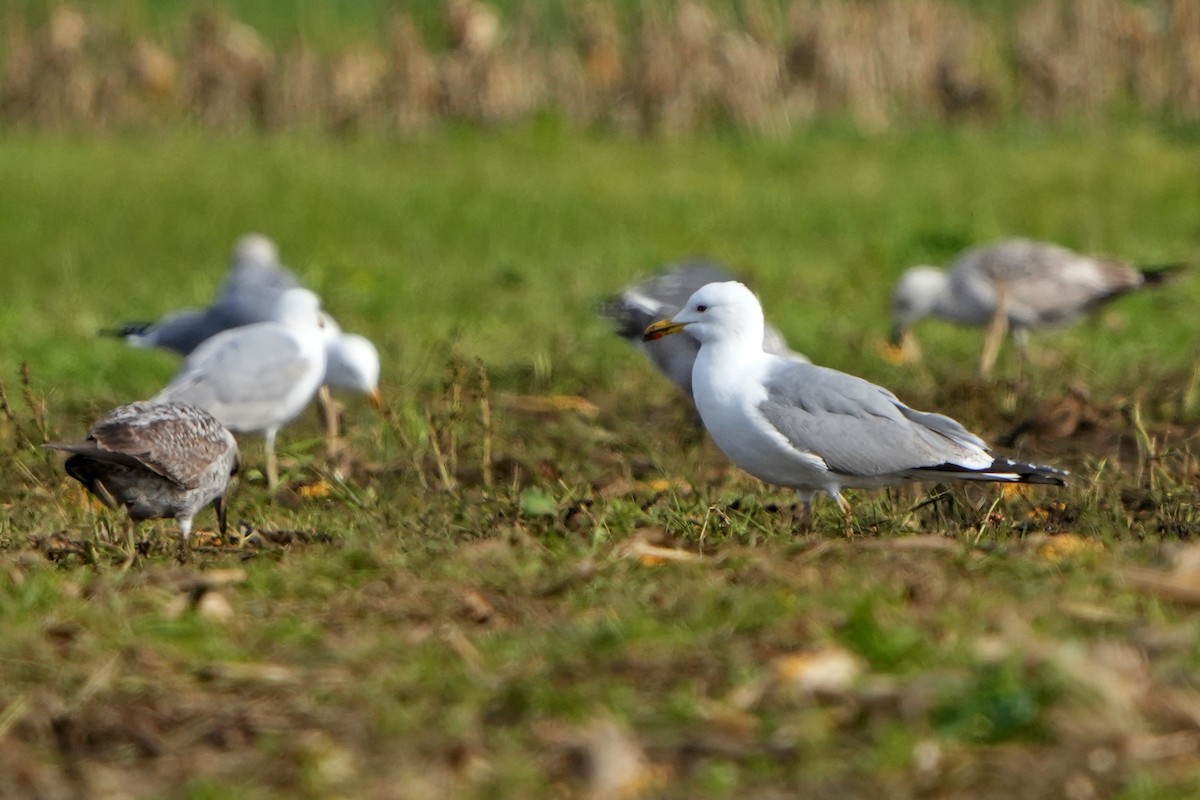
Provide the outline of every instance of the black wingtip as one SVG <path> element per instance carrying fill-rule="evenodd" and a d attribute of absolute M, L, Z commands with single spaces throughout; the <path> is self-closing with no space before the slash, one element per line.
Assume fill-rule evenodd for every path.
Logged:
<path fill-rule="evenodd" d="M 1147 265 L 1138 267 L 1146 286 L 1162 285 L 1172 281 L 1179 277 L 1181 273 L 1187 270 L 1190 265 L 1185 262 L 1172 263 L 1155 265 Z"/>
<path fill-rule="evenodd" d="M 115 328 L 105 328 L 97 331 L 97 335 L 117 338 L 124 338 L 130 336 L 143 335 L 152 327 L 153 323 L 149 322 L 132 322 L 123 324 L 119 327 Z"/>
<path fill-rule="evenodd" d="M 990 466 L 983 468 L 971 468 L 949 463 L 920 469 L 919 471 L 931 473 L 939 473 L 946 476 L 966 480 L 992 481 L 1008 483 L 1019 483 L 1049 485 L 1064 487 L 1068 485 L 1069 472 L 1057 468 L 1015 461 L 1007 458 L 1000 457 L 995 459 Z"/>

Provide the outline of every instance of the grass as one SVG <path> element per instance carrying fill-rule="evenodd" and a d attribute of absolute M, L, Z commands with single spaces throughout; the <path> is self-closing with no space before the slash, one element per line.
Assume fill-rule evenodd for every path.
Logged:
<path fill-rule="evenodd" d="M 410 796 L 607 796 L 1058 797 L 1087 784 L 1095 797 L 1178 798 L 1195 796 L 1197 627 L 1172 582 L 1196 531 L 1195 280 L 1120 301 L 1083 326 L 1039 337 L 1037 361 L 1022 375 L 1007 357 L 994 384 L 969 379 L 982 335 L 930 323 L 920 328 L 927 369 L 893 367 L 879 355 L 889 286 L 909 263 L 941 263 L 972 242 L 1018 233 L 1152 262 L 1194 258 L 1200 242 L 1200 153 L 1193 138 L 1135 127 L 1090 135 L 1032 130 L 919 132 L 883 139 L 826 129 L 780 143 L 724 138 L 642 143 L 575 136 L 549 124 L 489 136 L 460 132 L 410 141 L 224 138 L 174 133 L 151 138 L 69 139 L 10 134 L 0 146 L 0 375 L 8 400 L 0 425 L 0 574 L 0 794 L 126 793 L 141 797 Z M 288 488 L 269 497 L 256 470 L 262 448 L 251 440 L 232 515 L 271 535 L 264 546 L 206 546 L 187 570 L 175 567 L 164 523 L 133 570 L 115 569 L 122 519 L 91 507 L 38 445 L 45 437 L 76 437 L 107 407 L 151 394 L 173 373 L 175 359 L 94 336 L 98 328 L 207 301 L 223 275 L 229 244 L 246 229 L 268 232 L 341 322 L 380 343 L 390 415 L 375 418 L 358 398 L 346 398 L 355 459 L 339 473 L 321 457 L 312 417 L 283 433 Z M 821 362 L 882 382 L 919 407 L 947 410 L 992 440 L 1076 383 L 1088 387 L 1089 422 L 1064 435 L 1034 434 L 1018 443 L 1025 456 L 1069 466 L 1079 478 L 1067 491 L 1007 495 L 988 489 L 855 493 L 856 539 L 844 541 L 836 510 L 822 504 L 815 533 L 795 533 L 791 496 L 735 472 L 697 431 L 682 401 L 593 315 L 598 298 L 665 261 L 706 253 L 746 274 L 793 345 Z M 215 583 L 191 606 L 182 588 L 200 573 Z M 646 544 L 703 556 L 676 564 Z M 842 664 L 821 684 L 813 663 Z M 543 399 L 581 395 L 597 409 Z"/>

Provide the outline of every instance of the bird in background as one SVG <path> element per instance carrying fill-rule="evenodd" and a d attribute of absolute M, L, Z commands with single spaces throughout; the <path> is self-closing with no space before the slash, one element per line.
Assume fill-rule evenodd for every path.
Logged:
<path fill-rule="evenodd" d="M 240 237 L 235 244 L 231 259 L 230 270 L 211 305 L 204 309 L 185 309 L 169 314 L 156 322 L 130 322 L 103 333 L 119 336 L 134 347 L 167 349 L 184 356 L 189 354 L 203 341 L 224 330 L 269 320 L 275 299 L 282 291 L 303 286 L 297 277 L 280 262 L 277 246 L 266 236 L 251 233 Z"/>
<path fill-rule="evenodd" d="M 313 292 L 302 288 L 287 289 L 276 298 L 272 318 L 279 321 L 257 323 L 223 331 L 207 339 L 190 354 L 171 383 L 151 399 L 156 403 L 184 403 L 204 409 L 230 430 L 240 433 L 260 433 L 264 434 L 267 484 L 273 490 L 279 481 L 275 446 L 278 430 L 301 413 L 314 396 L 326 374 L 326 339 L 319 299 Z"/>
<path fill-rule="evenodd" d="M 626 287 L 603 302 L 600 308 L 601 315 L 617 324 L 617 334 L 641 351 L 657 369 L 690 398 L 692 394 L 692 370 L 700 345 L 688 336 L 646 341 L 642 335 L 647 326 L 658 320 L 669 317 L 680 311 L 690 296 L 706 284 L 734 280 L 729 271 L 714 262 L 703 260 L 692 260 L 666 266 L 658 275 Z M 806 357 L 789 349 L 785 339 L 778 329 L 766 323 L 762 345 L 766 352 L 808 361 Z"/>
<path fill-rule="evenodd" d="M 1054 244 L 1015 237 L 970 249 L 961 254 L 946 270 L 924 265 L 910 268 L 903 273 L 893 293 L 890 343 L 911 357 L 918 353 L 911 330 L 915 323 L 929 315 L 962 325 L 987 327 L 978 371 L 983 378 L 990 374 L 1005 336 L 1010 333 L 1023 354 L 1031 330 L 1067 324 L 1120 296 L 1139 289 L 1163 284 L 1185 265 L 1136 266 L 1120 259 L 1083 255 Z"/>
<path fill-rule="evenodd" d="M 875 488 L 913 481 L 980 481 L 1065 485 L 1067 472 L 993 456 L 985 442 L 948 416 L 911 409 L 889 391 L 858 377 L 763 350 L 764 318 L 760 300 L 741 282 L 707 284 L 691 296 L 678 314 L 648 326 L 643 334 L 648 342 L 683 332 L 699 344 L 692 377 L 693 397 L 703 423 L 717 445 L 734 464 L 761 480 L 798 491 L 807 519 L 811 514 L 811 502 L 816 492 L 825 491 L 848 517 L 850 507 L 840 493 L 846 488 Z"/>
<path fill-rule="evenodd" d="M 138 402 L 113 409 L 91 427 L 85 440 L 77 443 L 48 443 L 42 446 L 71 453 L 64 466 L 67 473 L 110 508 L 125 507 L 129 516 L 126 565 L 134 557 L 136 530 L 147 519 L 174 518 L 181 529 L 181 556 L 187 557 L 194 516 L 210 502 L 215 509 L 220 533 L 226 534 L 228 493 L 231 480 L 239 472 L 240 460 L 237 444 L 231 433 L 208 412 L 186 404 Z"/>
<path fill-rule="evenodd" d="M 223 331 L 247 325 L 280 320 L 275 315 L 278 297 L 289 289 L 304 288 L 297 276 L 281 263 L 277 246 L 271 239 L 261 234 L 251 233 L 240 237 L 235 244 L 228 273 L 211 305 L 204 310 L 188 309 L 173 313 L 154 323 L 128 323 L 106 333 L 119 336 L 134 347 L 167 349 L 187 357 L 205 340 Z M 378 386 L 380 371 L 380 356 L 375 346 L 363 336 L 344 332 L 331 315 L 324 313 L 327 371 L 318 395 L 327 448 L 331 453 L 337 448 L 339 407 L 328 389 L 340 389 L 366 395 L 373 407 L 382 408 L 383 401 Z"/>

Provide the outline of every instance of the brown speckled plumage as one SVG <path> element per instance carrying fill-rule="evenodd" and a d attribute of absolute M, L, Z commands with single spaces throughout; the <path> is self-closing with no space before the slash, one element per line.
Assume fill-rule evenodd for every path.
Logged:
<path fill-rule="evenodd" d="M 135 524 L 147 519 L 176 518 L 186 543 L 195 514 L 208 503 L 213 502 L 222 534 L 226 530 L 225 501 L 230 479 L 239 469 L 238 447 L 231 433 L 209 413 L 186 404 L 138 402 L 116 408 L 92 426 L 85 441 L 78 443 L 49 443 L 43 446 L 72 453 L 65 463 L 65 471 L 110 507 L 124 506 Z"/>

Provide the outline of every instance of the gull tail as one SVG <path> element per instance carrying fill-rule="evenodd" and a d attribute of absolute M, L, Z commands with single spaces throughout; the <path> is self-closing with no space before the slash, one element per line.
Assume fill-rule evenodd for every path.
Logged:
<path fill-rule="evenodd" d="M 996 457 L 990 466 L 982 468 L 972 468 L 949 463 L 915 469 L 910 472 L 914 477 L 924 480 L 935 480 L 942 478 L 949 480 L 966 480 L 1037 484 L 1061 486 L 1067 486 L 1068 472 L 1052 467 L 1015 461 L 1002 457 Z"/>
<path fill-rule="evenodd" d="M 1167 284 L 1179 277 L 1182 272 L 1190 267 L 1185 261 L 1167 264 L 1138 266 L 1137 268 L 1141 275 L 1146 286 L 1154 286 Z"/>

